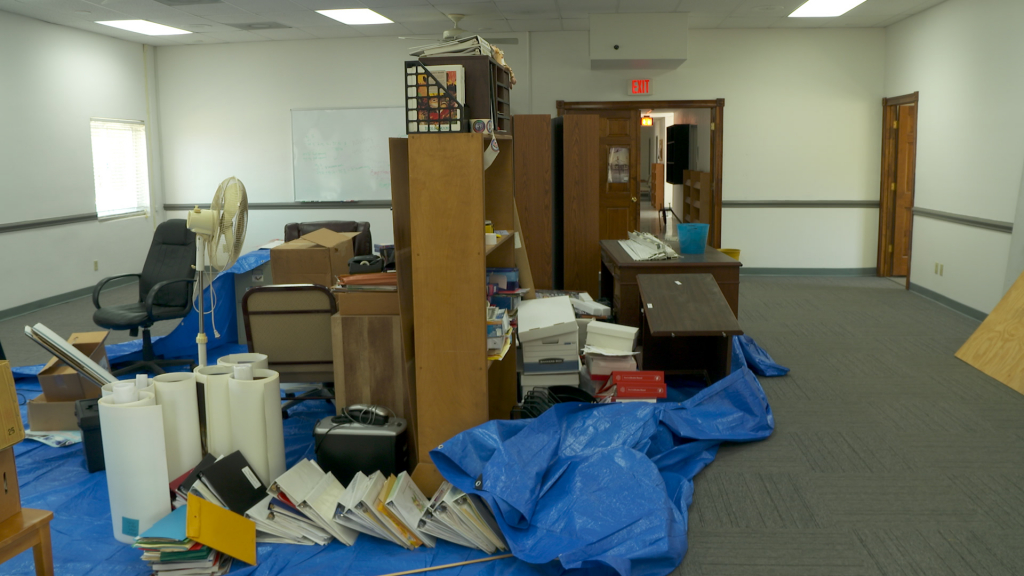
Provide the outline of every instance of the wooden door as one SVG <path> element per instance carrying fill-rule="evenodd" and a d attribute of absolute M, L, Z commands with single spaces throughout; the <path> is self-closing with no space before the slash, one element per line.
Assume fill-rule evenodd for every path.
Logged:
<path fill-rule="evenodd" d="M 912 212 L 913 206 L 916 147 L 916 107 L 912 104 L 897 107 L 897 129 L 896 158 L 893 231 L 893 249 L 892 276 L 906 276 L 909 269 L 910 245 L 913 217 Z"/>
<path fill-rule="evenodd" d="M 627 110 L 602 110 L 599 114 L 599 156 L 597 165 L 599 184 L 599 239 L 628 239 L 628 232 L 638 230 L 639 220 L 639 133 L 640 109 Z"/>
<path fill-rule="evenodd" d="M 595 298 L 599 295 L 600 265 L 599 222 L 603 221 L 600 217 L 601 212 L 598 200 L 602 180 L 599 176 L 600 156 L 600 117 L 595 114 L 567 114 L 564 119 L 563 142 L 563 289 L 585 291 Z"/>

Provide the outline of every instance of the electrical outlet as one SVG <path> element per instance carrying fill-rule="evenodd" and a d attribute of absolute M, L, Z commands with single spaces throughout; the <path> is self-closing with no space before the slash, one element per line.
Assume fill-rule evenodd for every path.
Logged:
<path fill-rule="evenodd" d="M 98 271 L 98 260 L 97 260 L 95 261 L 94 262 L 94 271 Z"/>

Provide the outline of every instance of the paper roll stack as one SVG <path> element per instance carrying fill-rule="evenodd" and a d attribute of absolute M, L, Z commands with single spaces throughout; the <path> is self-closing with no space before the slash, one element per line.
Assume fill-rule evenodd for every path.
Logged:
<path fill-rule="evenodd" d="M 196 368 L 195 373 L 196 380 L 203 385 L 205 406 L 205 422 L 206 444 L 208 452 L 218 457 L 228 455 L 236 450 L 232 441 L 232 435 L 229 388 L 228 380 L 234 369 L 228 366 L 207 366 Z"/>
<path fill-rule="evenodd" d="M 273 370 L 255 369 L 251 380 L 237 378 L 233 375 L 228 379 L 232 446 L 241 452 L 264 485 L 268 486 L 285 471 L 285 460 L 279 374 Z"/>
<path fill-rule="evenodd" d="M 239 364 L 251 364 L 254 369 L 269 370 L 268 355 L 257 353 L 241 353 L 224 356 L 218 359 L 218 365 L 232 367 Z"/>
<path fill-rule="evenodd" d="M 103 434 L 102 440 L 114 536 L 119 541 L 130 544 L 139 535 L 170 512 L 170 501 L 168 495 L 168 475 L 164 436 L 164 419 L 161 407 L 156 404 L 154 393 L 140 391 L 137 401 L 117 404 L 113 395 L 100 398 L 98 405 Z"/>
<path fill-rule="evenodd" d="M 141 391 L 149 392 L 155 395 L 155 390 L 152 380 L 144 379 L 145 375 L 138 375 L 143 378 L 138 377 L 126 380 L 120 380 L 117 382 L 105 384 L 101 389 L 101 397 L 106 397 L 113 394 L 114 386 L 130 383 L 136 386 L 137 390 Z M 140 382 L 143 386 L 139 386 Z"/>
<path fill-rule="evenodd" d="M 195 466 L 202 458 L 202 450 L 199 426 L 198 401 L 196 389 L 196 376 L 191 373 L 174 372 L 158 375 L 152 379 L 156 392 L 156 401 L 163 410 L 163 420 L 166 451 L 168 482 L 177 478 Z"/>

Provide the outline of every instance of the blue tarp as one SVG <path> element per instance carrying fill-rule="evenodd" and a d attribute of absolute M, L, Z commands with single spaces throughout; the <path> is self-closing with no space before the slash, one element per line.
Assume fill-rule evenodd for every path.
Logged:
<path fill-rule="evenodd" d="M 237 333 L 234 281 L 235 275 L 247 272 L 269 261 L 269 250 L 257 250 L 241 256 L 232 267 L 220 274 L 212 284 L 213 296 L 209 285 L 204 291 L 206 313 L 212 309 L 211 300 L 215 298 L 218 304 L 214 310 L 216 326 L 221 337 L 216 337 L 213 330 L 213 321 L 207 316 L 204 328 L 209 340 L 207 346 L 209 351 L 238 342 Z M 196 336 L 198 332 L 198 312 L 194 309 L 167 335 L 152 338 L 156 355 L 167 358 L 188 358 L 197 359 Z M 106 346 L 108 358 L 112 363 L 141 360 L 142 339 L 132 341 Z M 41 364 L 12 368 L 15 378 L 30 378 L 36 376 L 42 368 Z"/>
<path fill-rule="evenodd" d="M 507 576 L 620 573 L 641 576 L 670 573 L 686 554 L 686 511 L 693 499 L 693 476 L 712 461 L 721 442 L 761 440 L 770 434 L 775 424 L 762 389 L 749 370 L 743 369 L 682 403 L 594 405 L 562 404 L 534 420 L 491 422 L 458 435 L 431 454 L 444 475 L 465 491 L 475 491 L 474 480 L 483 475 L 483 490 L 477 491 L 492 505 L 517 557 L 460 568 L 458 575 Z M 148 574 L 139 552 L 117 542 L 112 536 L 105 472 L 87 473 L 81 444 L 59 449 L 28 441 L 15 445 L 23 506 L 53 510 L 52 535 L 56 573 L 95 576 Z M 258 567 L 235 564 L 234 574 L 255 576 L 343 575 L 376 575 L 485 557 L 484 553 L 441 542 L 437 549 L 406 550 L 362 534 L 353 548 L 334 542 L 325 547 L 269 544 L 258 546 Z M 317 420 L 333 413 L 333 407 L 323 402 L 306 402 L 292 410 L 292 417 L 284 421 L 287 464 L 314 457 L 311 432 Z M 3 564 L 3 575 L 34 575 L 31 551 Z M 38 392 L 38 384 L 18 384 L 18 389 L 29 397 Z"/>
<path fill-rule="evenodd" d="M 789 368 L 777 364 L 767 352 L 756 343 L 752 337 L 745 335 L 733 336 L 731 370 L 735 371 L 742 367 L 747 367 L 758 376 L 769 377 L 785 376 L 789 372 Z"/>

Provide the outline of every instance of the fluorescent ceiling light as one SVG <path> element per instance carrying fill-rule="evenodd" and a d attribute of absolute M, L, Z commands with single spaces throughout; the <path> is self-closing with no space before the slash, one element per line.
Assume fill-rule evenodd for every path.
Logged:
<path fill-rule="evenodd" d="M 837 17 L 842 15 L 864 2 L 866 0 L 808 0 L 796 10 L 788 16 L 791 17 Z"/>
<path fill-rule="evenodd" d="M 144 20 L 117 20 L 113 21 L 97 21 L 96 23 L 138 33 L 153 36 L 172 35 L 191 34 L 192 32 L 159 24 Z"/>
<path fill-rule="evenodd" d="M 363 9 L 344 9 L 318 10 L 317 12 L 323 15 L 348 25 L 358 25 L 381 24 L 393 23 L 393 21 L 369 9 L 361 8 Z"/>

